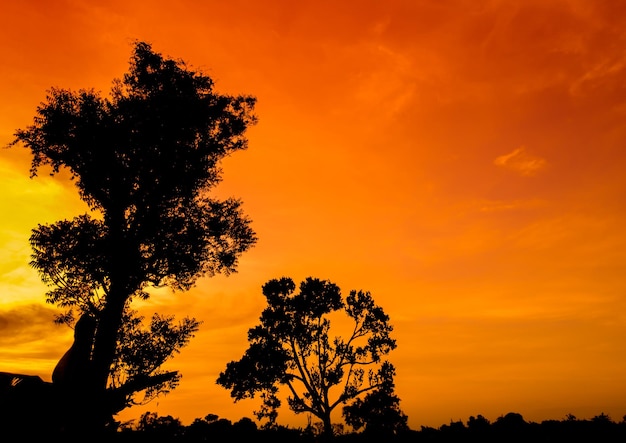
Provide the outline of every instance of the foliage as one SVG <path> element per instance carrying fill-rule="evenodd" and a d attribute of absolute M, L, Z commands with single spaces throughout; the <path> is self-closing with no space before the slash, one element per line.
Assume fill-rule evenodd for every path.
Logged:
<path fill-rule="evenodd" d="M 136 427 L 137 431 L 144 432 L 163 432 L 168 430 L 175 430 L 171 434 L 176 434 L 182 427 L 180 420 L 169 415 L 167 416 L 159 416 L 157 413 L 148 411 L 142 414 Z"/>
<path fill-rule="evenodd" d="M 437 428 L 421 426 L 421 430 L 408 429 L 401 433 L 383 436 L 366 432 L 346 432 L 336 437 L 336 442 L 355 443 L 378 443 L 382 441 L 387 443 L 450 442 L 459 443 L 468 442 L 494 443 L 507 442 L 525 442 L 547 443 L 571 441 L 588 441 L 596 443 L 623 442 L 626 437 L 626 420 L 616 422 L 602 414 L 591 419 L 546 420 L 539 423 L 520 421 L 525 423 L 525 427 L 521 429 L 514 423 L 503 422 L 499 425 L 490 422 L 482 416 L 471 417 L 466 424 L 459 420 L 444 424 Z M 171 416 L 159 416 L 155 413 L 149 412 L 141 416 L 137 423 L 125 423 L 120 432 L 107 436 L 106 443 L 175 442 L 186 443 L 209 442 L 236 442 L 241 441 L 261 443 L 311 443 L 320 441 L 305 429 L 277 426 L 272 429 L 258 429 L 252 420 L 245 418 L 233 423 L 229 420 L 213 415 L 204 419 L 195 419 L 189 426 L 184 426 L 178 419 Z M 39 440 L 51 438 L 50 434 L 39 434 Z M 84 441 L 102 441 L 94 439 Z M 23 431 L 17 435 L 24 435 Z"/>
<path fill-rule="evenodd" d="M 155 313 L 152 317 L 147 327 L 143 327 L 143 318 L 132 311 L 127 311 L 124 315 L 118 341 L 116 353 L 111 372 L 110 385 L 112 390 L 123 393 L 123 407 L 139 404 L 144 404 L 162 394 L 166 394 L 176 387 L 180 381 L 181 375 L 177 372 L 166 372 L 160 369 L 162 365 L 183 347 L 187 344 L 199 327 L 200 323 L 192 318 L 186 317 L 176 325 L 173 316 L 162 316 Z M 141 400 L 137 400 L 136 391 L 125 389 L 129 382 L 144 379 L 148 377 L 161 382 L 147 386 Z"/>
<path fill-rule="evenodd" d="M 399 405 L 400 399 L 394 392 L 394 388 L 393 375 L 395 375 L 393 368 L 389 368 L 383 372 L 389 377 L 376 389 L 367 393 L 364 398 L 358 398 L 350 404 L 343 408 L 343 413 L 346 423 L 351 426 L 357 431 L 364 427 L 366 433 L 380 437 L 398 434 L 408 430 L 407 422 L 408 418 L 402 411 Z M 390 363 L 384 363 L 386 366 Z"/>
<path fill-rule="evenodd" d="M 20 144 L 29 149 L 33 155 L 31 175 L 35 177 L 42 167 L 49 167 L 52 175 L 66 169 L 92 213 L 34 228 L 31 238 L 33 252 L 32 265 L 51 287 L 46 300 L 66 310 L 59 318 L 60 322 L 73 323 L 74 311 L 97 319 L 95 336 L 81 338 L 91 342 L 88 384 L 75 389 L 88 392 L 93 406 L 106 403 L 105 390 L 125 379 L 126 388 L 155 389 L 164 379 L 147 380 L 145 371 L 151 371 L 188 340 L 197 326 L 195 320 L 186 318 L 178 329 L 172 326 L 170 319 L 156 317 L 147 333 L 139 333 L 130 314 L 130 303 L 137 298 L 147 298 L 149 286 L 167 286 L 180 292 L 191 288 L 199 277 L 235 272 L 239 256 L 256 242 L 256 237 L 238 199 L 213 199 L 208 195 L 221 179 L 220 159 L 247 147 L 245 130 L 255 122 L 253 97 L 224 95 L 214 92 L 211 78 L 192 70 L 182 61 L 166 58 L 152 50 L 148 43 L 136 42 L 132 53 L 129 70 L 122 78 L 114 81 L 110 96 L 104 97 L 92 90 L 50 89 L 46 101 L 38 107 L 33 125 L 17 131 L 13 145 Z M 83 409 L 93 415 L 109 414 L 97 407 Z M 151 360 L 147 348 L 157 351 Z M 145 345 L 135 342 L 150 337 Z"/>
<path fill-rule="evenodd" d="M 362 395 L 384 386 L 391 388 L 394 371 L 393 365 L 381 359 L 396 347 L 396 341 L 389 336 L 393 329 L 383 309 L 375 304 L 370 292 L 353 291 L 343 300 L 339 287 L 328 281 L 309 277 L 301 283 L 297 294 L 294 282 L 289 278 L 271 280 L 262 287 L 268 304 L 260 318 L 260 324 L 248 331 L 249 347 L 241 359 L 228 363 L 225 371 L 220 374 L 217 383 L 230 390 L 235 401 L 260 394 L 263 404 L 256 414 L 259 419 L 268 419 L 266 426 L 274 426 L 280 401 L 278 393 L 280 385 L 287 387 L 289 394 L 287 401 L 290 409 L 296 413 L 310 413 L 322 421 L 325 435 L 332 435 L 331 413 L 339 404 L 346 404 Z M 330 313 L 344 312 L 352 324 L 352 334 L 346 339 L 330 336 Z"/>

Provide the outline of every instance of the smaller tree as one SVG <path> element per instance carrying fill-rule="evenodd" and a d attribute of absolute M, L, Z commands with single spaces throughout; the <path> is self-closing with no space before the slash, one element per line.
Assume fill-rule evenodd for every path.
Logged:
<path fill-rule="evenodd" d="M 364 395 L 382 388 L 392 389 L 395 370 L 392 364 L 381 359 L 396 347 L 396 341 L 389 336 L 393 329 L 383 309 L 375 304 L 370 293 L 354 290 L 343 300 L 339 287 L 328 281 L 309 277 L 301 283 L 298 294 L 293 280 L 285 278 L 271 280 L 263 286 L 263 293 L 269 304 L 260 317 L 261 323 L 248 331 L 249 347 L 239 361 L 231 361 L 217 379 L 218 384 L 230 390 L 235 401 L 260 394 L 262 406 L 255 414 L 258 419 L 267 419 L 266 427 L 274 427 L 281 402 L 278 395 L 280 385 L 288 388 L 288 405 L 295 414 L 307 412 L 321 420 L 325 437 L 333 437 L 331 413 L 340 404 L 347 405 Z M 342 311 L 351 319 L 352 331 L 348 338 L 330 337 L 330 314 Z"/>

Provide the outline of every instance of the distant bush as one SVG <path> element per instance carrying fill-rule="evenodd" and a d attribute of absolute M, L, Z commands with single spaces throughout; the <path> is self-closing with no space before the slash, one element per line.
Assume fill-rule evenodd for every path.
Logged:
<path fill-rule="evenodd" d="M 404 432 L 386 437 L 383 443 L 472 443 L 476 442 L 487 443 L 505 442 L 510 443 L 545 443 L 577 441 L 600 443 L 626 442 L 626 416 L 621 422 L 616 422 L 607 415 L 602 413 L 590 419 L 578 419 L 572 415 L 568 415 L 562 420 L 545 420 L 540 423 L 528 422 L 520 414 L 512 412 L 499 417 L 493 423 L 480 415 L 470 417 L 466 423 L 459 421 L 452 421 L 437 428 L 422 426 L 420 430 L 408 429 Z M 320 441 L 318 436 L 309 429 L 292 428 L 281 426 L 276 426 L 270 429 L 258 428 L 253 420 L 245 417 L 234 423 L 214 414 L 209 414 L 203 418 L 197 418 L 188 426 L 182 425 L 179 419 L 169 416 L 159 416 L 155 413 L 147 412 L 137 421 L 120 425 L 117 433 L 96 437 L 92 436 L 84 440 L 96 443 L 199 443 L 203 442 L 220 443 L 250 442 L 259 443 L 316 443 Z M 366 432 L 349 432 L 334 436 L 334 442 L 341 443 L 380 443 L 380 439 Z M 19 435 L 7 434 L 5 428 L 0 430 L 0 441 L 5 442 L 21 441 Z M 51 435 L 47 432 L 46 439 L 52 440 L 63 435 Z M 35 428 L 38 423 L 32 422 L 28 428 Z"/>

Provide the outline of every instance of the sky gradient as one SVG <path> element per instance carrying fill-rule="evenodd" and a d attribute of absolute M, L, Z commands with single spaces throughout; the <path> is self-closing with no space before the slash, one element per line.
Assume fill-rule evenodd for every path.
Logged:
<path fill-rule="evenodd" d="M 218 92 L 256 95 L 259 123 L 249 131 L 249 149 L 224 160 L 224 180 L 216 193 L 241 198 L 260 241 L 241 258 L 238 274 L 201 280 L 189 293 L 155 292 L 145 311 L 194 316 L 203 322 L 200 332 L 168 365 L 184 374 L 180 387 L 167 396 L 124 412 L 121 418 L 135 418 L 147 410 L 180 418 L 184 424 L 211 413 L 233 420 L 252 415 L 254 400 L 233 404 L 228 392 L 214 383 L 220 371 L 246 351 L 246 330 L 255 325 L 264 306 L 260 287 L 269 279 L 287 276 L 298 282 L 309 276 L 332 280 L 347 294 L 352 289 L 368 290 L 390 316 L 399 347 L 389 357 L 397 369 L 396 388 L 411 428 L 439 425 L 481 414 L 491 420 L 512 410 L 528 420 L 561 419 L 570 413 L 585 419 L 603 412 L 618 420 L 626 414 L 626 115 L 626 3 L 619 1 L 552 0 L 352 1 L 100 1 L 29 1 L 1 3 L 0 145 L 9 144 L 16 129 L 28 126 L 48 88 L 94 88 L 108 94 L 112 80 L 126 72 L 133 40 L 148 41 L 158 53 L 182 59 L 215 79 Z M 45 287 L 29 264 L 31 228 L 86 212 L 67 176 L 29 178 L 30 156 L 24 148 L 0 150 L 0 371 L 36 374 L 49 381 L 53 367 L 71 343 L 71 329 L 52 324 L 54 308 L 44 302 Z M 306 425 L 306 417 L 294 418 L 284 410 L 278 420 L 281 424 Z"/>

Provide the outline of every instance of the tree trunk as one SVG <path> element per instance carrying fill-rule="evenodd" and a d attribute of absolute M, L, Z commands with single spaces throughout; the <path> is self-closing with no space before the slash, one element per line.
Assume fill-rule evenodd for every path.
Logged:
<path fill-rule="evenodd" d="M 103 309 L 99 313 L 98 326 L 95 337 L 92 359 L 92 389 L 94 413 L 96 421 L 95 425 L 99 427 L 103 425 L 112 418 L 112 407 L 109 403 L 106 390 L 112 364 L 115 356 L 118 339 L 118 334 L 122 321 L 125 305 L 135 288 L 131 288 L 132 275 L 135 268 L 132 264 L 132 247 L 125 234 L 125 220 L 123 207 L 119 206 L 112 209 L 106 214 L 105 219 L 108 226 L 109 252 L 109 270 L 110 286 Z"/>
<path fill-rule="evenodd" d="M 334 434 L 331 419 L 330 417 L 330 413 L 327 413 L 322 417 L 323 427 L 322 441 L 327 442 L 333 440 L 334 436 Z"/>
<path fill-rule="evenodd" d="M 125 301 L 108 299 L 105 308 L 101 311 L 94 343 L 91 371 L 84 391 L 78 394 L 78 400 L 85 404 L 76 406 L 83 409 L 76 409 L 78 415 L 86 430 L 90 432 L 102 430 L 113 417 L 112 406 L 108 400 L 107 385 L 111 366 L 115 355 L 118 331 L 121 321 Z"/>
<path fill-rule="evenodd" d="M 97 331 L 95 337 L 93 355 L 93 388 L 100 390 L 106 389 L 112 363 L 115 356 L 119 327 L 120 329 L 126 298 L 120 294 L 116 294 L 111 290 L 105 307 L 101 312 Z"/>

